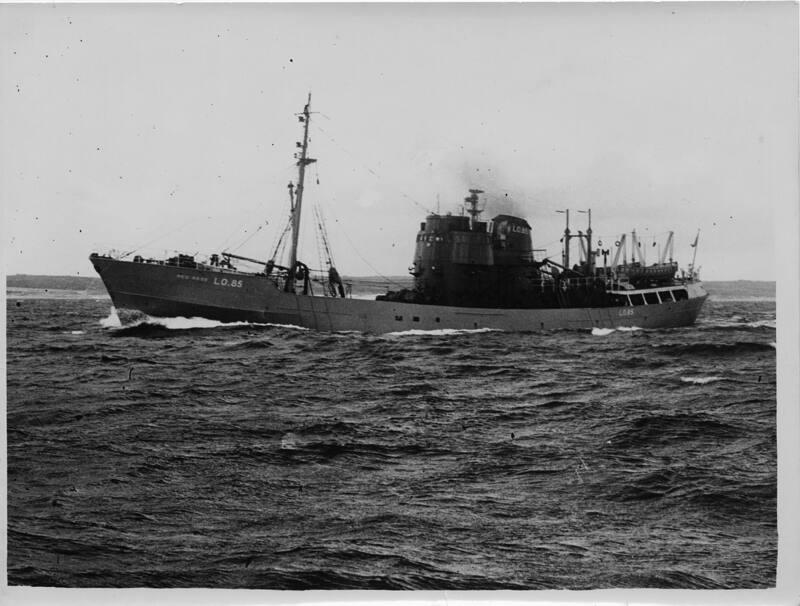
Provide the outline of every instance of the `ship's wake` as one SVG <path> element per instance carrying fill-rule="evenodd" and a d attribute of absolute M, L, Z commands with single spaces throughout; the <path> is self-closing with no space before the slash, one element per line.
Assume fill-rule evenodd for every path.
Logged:
<path fill-rule="evenodd" d="M 614 328 L 602 328 L 596 327 L 591 330 L 591 334 L 595 336 L 606 336 L 616 332 L 631 332 L 644 330 L 645 329 L 635 326 L 621 326 Z"/>
<path fill-rule="evenodd" d="M 204 329 L 267 326 L 272 325 L 237 321 L 233 322 L 225 322 L 199 317 L 174 317 L 166 318 L 150 316 L 141 312 L 132 310 L 118 310 L 112 306 L 108 316 L 100 320 L 99 324 L 103 327 L 112 330 L 115 335 L 152 334 L 164 331 Z"/>

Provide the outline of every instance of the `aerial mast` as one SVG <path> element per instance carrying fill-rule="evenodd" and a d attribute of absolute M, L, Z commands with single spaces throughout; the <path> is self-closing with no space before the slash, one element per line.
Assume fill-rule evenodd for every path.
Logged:
<path fill-rule="evenodd" d="M 592 247 L 592 238 L 591 215 L 591 209 L 588 209 L 588 226 L 586 234 L 587 242 L 587 259 L 589 274 L 590 276 L 594 276 L 594 263 L 595 259 Z"/>
<path fill-rule="evenodd" d="M 698 228 L 697 234 L 694 241 L 691 246 L 694 250 L 693 255 L 692 262 L 690 266 L 690 278 L 694 279 L 695 275 L 695 264 L 696 260 L 697 248 L 699 237 L 700 230 Z"/>
<path fill-rule="evenodd" d="M 478 194 L 484 193 L 483 190 L 475 189 L 469 189 L 470 195 L 463 200 L 468 204 L 467 212 L 470 216 L 470 228 L 474 230 L 474 225 L 483 210 L 478 208 L 479 199 Z M 437 204 L 438 206 L 438 199 Z"/>
<path fill-rule="evenodd" d="M 565 227 L 563 240 L 564 244 L 564 248 L 562 254 L 562 263 L 564 268 L 569 269 L 570 257 L 569 253 L 570 239 L 571 238 L 569 226 L 569 209 L 565 210 L 558 210 L 555 212 L 567 215 L 566 216 L 566 227 Z"/>
<path fill-rule="evenodd" d="M 292 210 L 292 238 L 289 263 L 289 273 L 285 287 L 285 292 L 294 292 L 297 260 L 297 253 L 304 184 L 305 170 L 306 166 L 317 161 L 307 156 L 309 124 L 310 120 L 310 111 L 311 93 L 309 93 L 307 102 L 302 113 L 299 117 L 299 121 L 304 124 L 304 132 L 302 144 L 298 141 L 297 145 L 301 150 L 297 163 L 298 169 L 298 182 L 294 190 L 294 202 Z"/>

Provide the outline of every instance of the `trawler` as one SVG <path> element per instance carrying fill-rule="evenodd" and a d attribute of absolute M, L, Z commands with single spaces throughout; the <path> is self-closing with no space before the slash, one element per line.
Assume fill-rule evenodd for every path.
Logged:
<path fill-rule="evenodd" d="M 460 214 L 429 214 L 420 225 L 412 267 L 413 286 L 366 299 L 354 297 L 328 255 L 327 268 L 314 270 L 297 257 L 306 168 L 316 161 L 308 156 L 311 95 L 298 118 L 303 130 L 302 141 L 297 142 L 297 184 L 289 184 L 290 213 L 286 231 L 291 233 L 287 263 L 276 257 L 263 261 L 224 251 L 202 259 L 181 253 L 167 259 L 91 254 L 90 261 L 102 279 L 117 310 L 131 310 L 152 317 L 198 317 L 227 322 L 245 322 L 290 325 L 325 331 L 359 331 L 369 333 L 448 329 L 524 331 L 633 327 L 646 328 L 672 328 L 694 324 L 707 296 L 692 262 L 687 271 L 680 271 L 673 258 L 672 232 L 657 263 L 646 265 L 635 231 L 630 238 L 630 262 L 627 235 L 623 235 L 607 250 L 593 241 L 590 210 L 586 232 L 571 233 L 567 210 L 561 262 L 540 255 L 545 251 L 533 249 L 531 225 L 523 218 L 503 214 L 481 221 L 480 190 L 470 189 Z M 571 240 L 577 240 L 578 260 L 570 267 Z M 240 262 L 256 264 L 256 272 L 237 269 Z M 692 245 L 697 252 L 697 237 Z"/>

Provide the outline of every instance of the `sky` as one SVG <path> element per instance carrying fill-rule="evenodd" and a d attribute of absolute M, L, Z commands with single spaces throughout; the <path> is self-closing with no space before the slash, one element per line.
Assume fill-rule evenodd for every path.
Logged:
<path fill-rule="evenodd" d="M 692 259 L 691 243 L 700 229 L 697 263 L 705 280 L 776 279 L 781 263 L 773 246 L 778 231 L 796 219 L 798 146 L 797 6 L 791 3 L 647 3 L 643 4 L 374 5 L 0 5 L 0 127 L 0 199 L 3 209 L 4 268 L 7 274 L 93 275 L 88 254 L 113 250 L 160 257 L 180 251 L 203 256 L 224 250 L 261 259 L 269 258 L 289 215 L 288 182 L 297 180 L 293 157 L 303 132 L 296 116 L 312 93 L 310 155 L 318 160 L 307 172 L 300 259 L 320 268 L 312 208 L 318 205 L 324 217 L 335 263 L 343 275 L 403 275 L 411 265 L 418 226 L 430 211 L 458 213 L 470 187 L 484 190 L 485 219 L 505 211 L 529 219 L 535 245 L 559 261 L 564 215 L 555 211 L 570 208 L 572 231 L 587 228 L 585 210 L 591 208 L 594 235 L 606 246 L 636 228 L 653 263 L 668 231 L 675 231 L 675 258 L 685 267 Z"/>

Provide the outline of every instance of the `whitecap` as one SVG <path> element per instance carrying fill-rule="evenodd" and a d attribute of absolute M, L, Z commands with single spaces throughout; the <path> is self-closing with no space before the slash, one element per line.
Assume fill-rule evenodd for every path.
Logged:
<path fill-rule="evenodd" d="M 775 329 L 776 327 L 776 320 L 761 320 L 747 323 L 746 326 L 753 328 L 758 328 L 765 327 Z"/>
<path fill-rule="evenodd" d="M 297 441 L 295 435 L 291 433 L 288 433 L 281 437 L 280 449 L 285 450 L 297 450 Z"/>
<path fill-rule="evenodd" d="M 179 316 L 177 317 L 164 318 L 158 317 L 152 317 L 150 322 L 163 326 L 168 329 L 173 330 L 181 330 L 199 328 L 212 328 L 224 325 L 221 321 L 206 319 L 201 317 L 185 317 Z"/>
<path fill-rule="evenodd" d="M 161 326 L 169 330 L 186 330 L 202 328 L 214 328 L 221 327 L 223 328 L 245 326 L 280 326 L 305 330 L 301 327 L 289 325 L 281 325 L 265 323 L 254 323 L 242 321 L 226 322 L 199 317 L 182 317 L 184 316 L 170 317 L 145 316 L 130 324 L 126 324 L 126 328 L 143 324 L 153 324 Z M 119 328 L 123 326 L 112 307 L 112 314 L 116 319 L 117 324 L 111 324 L 114 320 L 110 317 L 100 321 L 103 326 Z"/>
<path fill-rule="evenodd" d="M 85 331 L 81 330 L 74 330 L 70 332 L 70 334 L 75 335 L 81 335 L 85 334 Z"/>
<path fill-rule="evenodd" d="M 110 309 L 109 315 L 105 318 L 98 321 L 100 325 L 105 328 L 118 328 L 122 326 L 122 324 L 115 308 L 112 306 Z"/>
<path fill-rule="evenodd" d="M 289 324 L 266 323 L 264 324 L 250 324 L 256 326 L 264 326 L 286 328 L 293 329 L 302 331 L 306 331 L 310 330 L 310 328 L 297 325 Z"/>
<path fill-rule="evenodd" d="M 598 328 L 596 327 L 592 329 L 591 334 L 595 336 L 606 336 L 616 331 L 612 328 Z"/>
<path fill-rule="evenodd" d="M 710 376 L 708 377 L 680 377 L 680 380 L 683 382 L 695 384 L 706 384 L 722 380 L 722 377 L 716 376 Z"/>

